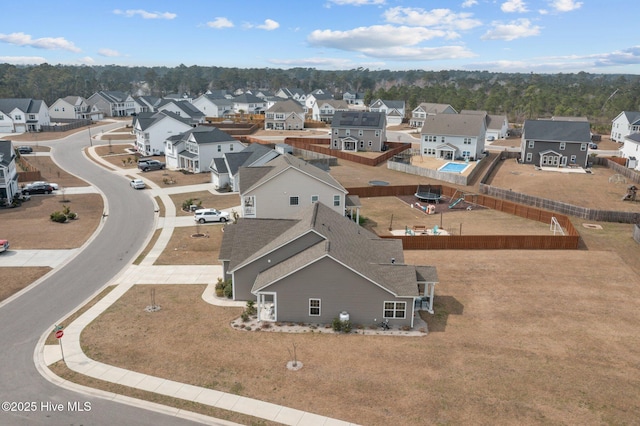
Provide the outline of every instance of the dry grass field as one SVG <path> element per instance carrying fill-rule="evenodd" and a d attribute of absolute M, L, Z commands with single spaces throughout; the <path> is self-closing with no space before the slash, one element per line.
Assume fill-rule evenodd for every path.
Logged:
<path fill-rule="evenodd" d="M 184 173 L 180 171 L 172 170 L 157 170 L 145 172 L 142 176 L 152 181 L 161 187 L 176 186 L 185 186 L 197 184 L 210 183 L 211 181 L 211 177 L 209 173 L 200 173 L 196 174 L 192 173 Z M 166 178 L 167 183 L 164 182 Z"/>
<path fill-rule="evenodd" d="M 219 250 L 222 239 L 222 225 L 216 224 L 198 224 L 191 227 L 176 227 L 167 246 L 154 264 L 159 265 L 208 265 L 218 263 Z"/>
<path fill-rule="evenodd" d="M 182 211 L 182 203 L 189 199 L 193 199 L 195 204 L 201 201 L 202 208 L 215 208 L 221 210 L 235 207 L 240 205 L 240 198 L 237 193 L 217 194 L 212 193 L 209 191 L 200 191 L 196 192 L 175 194 L 169 195 L 175 205 L 177 216 L 186 216 L 193 215 L 192 211 Z"/>
<path fill-rule="evenodd" d="M 50 156 L 40 156 L 36 155 L 29 155 L 23 157 L 27 162 L 39 170 L 41 174 L 42 180 L 57 183 L 61 187 L 72 187 L 87 186 L 86 182 L 70 174 L 62 169 L 54 162 Z M 20 182 L 20 184 L 26 183 L 28 182 Z"/>

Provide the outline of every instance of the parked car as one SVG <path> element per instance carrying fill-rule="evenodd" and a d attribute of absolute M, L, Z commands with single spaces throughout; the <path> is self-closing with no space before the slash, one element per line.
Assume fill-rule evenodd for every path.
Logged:
<path fill-rule="evenodd" d="M 138 163 L 138 168 L 144 172 L 151 170 L 160 170 L 165 168 L 166 164 L 157 160 L 139 160 Z"/>
<path fill-rule="evenodd" d="M 8 250 L 10 245 L 9 246 L 9 241 L 7 240 L 0 239 L 0 253 L 4 252 Z"/>
<path fill-rule="evenodd" d="M 130 181 L 130 186 L 135 189 L 145 189 L 146 185 L 144 181 L 141 179 L 135 179 Z"/>
<path fill-rule="evenodd" d="M 56 183 L 51 183 L 44 181 L 36 181 L 32 183 L 32 185 L 35 184 L 41 185 L 39 184 L 50 185 L 54 190 L 58 190 L 59 189 L 59 185 Z"/>
<path fill-rule="evenodd" d="M 32 184 L 27 185 L 23 188 L 21 192 L 25 195 L 36 194 L 51 194 L 54 190 L 52 186 L 48 184 L 40 183 L 42 184 Z"/>
<path fill-rule="evenodd" d="M 598 145 L 595 143 L 590 143 L 589 146 L 590 149 L 598 149 Z"/>
<path fill-rule="evenodd" d="M 212 222 L 227 222 L 230 216 L 228 212 L 219 211 L 213 208 L 208 208 L 202 209 L 195 210 L 194 215 L 194 220 L 199 223 Z"/>
<path fill-rule="evenodd" d="M 29 146 L 19 146 L 17 149 L 17 151 L 21 154 L 29 154 L 33 152 L 32 148 Z"/>
<path fill-rule="evenodd" d="M 494 141 L 495 139 L 495 137 L 493 136 L 487 136 L 486 139 L 486 141 Z"/>

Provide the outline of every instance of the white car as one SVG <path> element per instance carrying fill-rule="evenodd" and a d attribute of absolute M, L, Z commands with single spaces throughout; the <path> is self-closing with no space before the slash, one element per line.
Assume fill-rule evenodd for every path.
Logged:
<path fill-rule="evenodd" d="M 228 212 L 224 212 L 211 208 L 204 209 L 195 210 L 194 215 L 194 220 L 199 223 L 212 222 L 227 222 L 230 216 Z"/>
<path fill-rule="evenodd" d="M 0 239 L 0 253 L 8 250 L 10 246 L 8 240 L 4 240 Z"/>
<path fill-rule="evenodd" d="M 135 179 L 130 181 L 130 186 L 135 189 L 143 189 L 147 186 L 146 185 L 142 179 Z"/>

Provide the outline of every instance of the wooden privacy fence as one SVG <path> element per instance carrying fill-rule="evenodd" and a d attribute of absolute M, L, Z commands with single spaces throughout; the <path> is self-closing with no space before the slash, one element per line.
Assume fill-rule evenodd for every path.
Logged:
<path fill-rule="evenodd" d="M 543 236 L 537 235 L 462 235 L 458 236 L 450 235 L 446 236 L 432 235 L 400 236 L 381 236 L 385 238 L 391 238 L 400 239 L 403 243 L 403 248 L 409 250 L 448 249 L 577 249 L 579 245 L 579 234 L 567 216 L 551 212 L 534 207 L 522 205 L 505 200 L 493 198 L 483 194 L 465 194 L 465 201 L 484 206 L 488 208 L 532 220 L 550 224 L 553 216 L 564 229 L 564 234 Z M 379 186 L 347 188 L 349 195 L 357 195 L 362 198 L 408 195 L 414 195 L 417 189 L 417 185 L 404 185 L 400 186 Z M 443 185 L 431 185 L 432 192 L 440 191 L 443 196 L 451 197 L 459 190 Z"/>
<path fill-rule="evenodd" d="M 366 157 L 348 152 L 329 148 L 329 140 L 326 138 L 306 138 L 286 137 L 284 142 L 295 148 L 324 154 L 361 164 L 369 166 L 375 166 L 391 158 L 399 153 L 411 148 L 411 144 L 407 143 L 389 142 L 384 143 L 390 149 L 373 158 Z"/>

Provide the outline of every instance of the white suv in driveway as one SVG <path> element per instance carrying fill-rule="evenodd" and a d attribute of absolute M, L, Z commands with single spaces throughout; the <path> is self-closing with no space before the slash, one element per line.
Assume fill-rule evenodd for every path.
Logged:
<path fill-rule="evenodd" d="M 199 223 L 212 222 L 227 222 L 229 219 L 229 213 L 220 211 L 212 208 L 208 208 L 202 209 L 195 210 L 194 215 L 194 220 Z"/>

